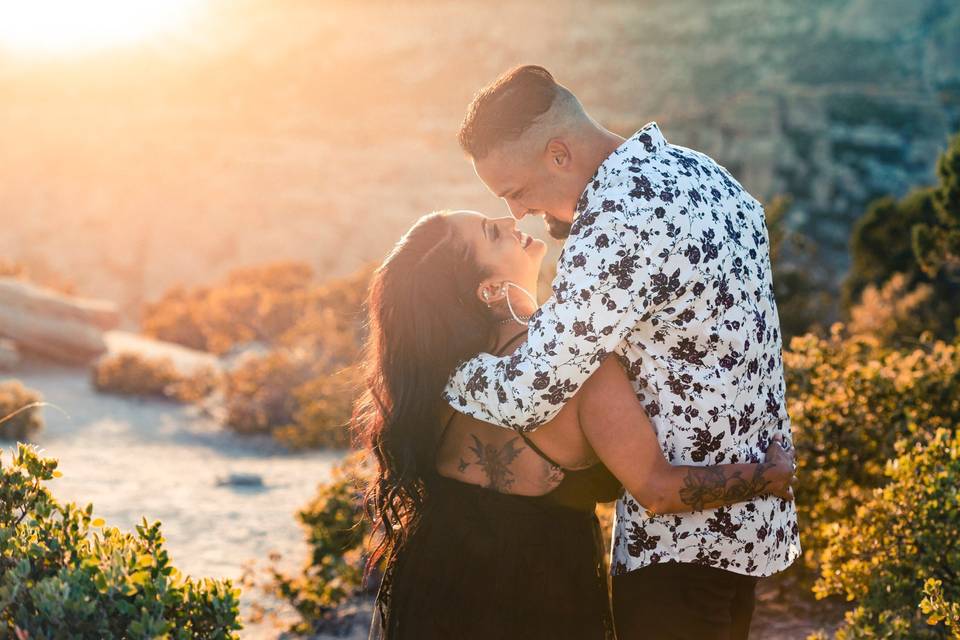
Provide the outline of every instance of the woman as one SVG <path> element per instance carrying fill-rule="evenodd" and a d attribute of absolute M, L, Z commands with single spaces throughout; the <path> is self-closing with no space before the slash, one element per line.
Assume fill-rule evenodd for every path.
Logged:
<path fill-rule="evenodd" d="M 523 340 L 526 320 L 535 310 L 534 290 L 546 245 L 518 231 L 512 218 L 490 219 L 473 212 L 443 212 L 426 215 L 409 231 L 374 274 L 369 293 L 369 334 L 366 358 L 367 388 L 355 414 L 363 441 L 377 459 L 377 474 L 368 491 L 367 510 L 383 534 L 368 566 L 384 561 L 386 566 L 370 636 L 385 639 L 613 639 L 603 545 L 594 505 L 614 500 L 625 487 L 645 508 L 663 513 L 715 507 L 769 492 L 792 500 L 793 459 L 775 441 L 764 463 L 694 467 L 670 466 L 663 457 L 654 431 L 617 359 L 608 358 L 554 420 L 528 435 L 489 425 L 452 411 L 440 398 L 449 375 L 458 363 L 482 351 L 507 355 Z M 722 470 L 731 483 L 708 495 L 690 496 L 693 476 Z"/>

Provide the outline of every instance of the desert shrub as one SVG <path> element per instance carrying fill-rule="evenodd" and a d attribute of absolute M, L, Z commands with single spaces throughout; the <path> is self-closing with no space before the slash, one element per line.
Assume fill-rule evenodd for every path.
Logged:
<path fill-rule="evenodd" d="M 118 353 L 105 356 L 97 360 L 91 368 L 91 382 L 97 391 L 127 395 L 163 397 L 186 402 L 198 401 L 213 391 L 219 383 L 219 374 L 210 367 L 203 367 L 187 374 L 181 374 L 169 357 L 148 358 L 132 353 Z"/>
<path fill-rule="evenodd" d="M 313 374 L 313 364 L 308 357 L 289 350 L 274 350 L 262 355 L 246 357 L 231 371 L 226 374 L 224 390 L 226 407 L 226 424 L 235 431 L 246 434 L 262 433 L 269 434 L 277 427 L 291 423 L 297 406 L 293 390 L 308 382 Z"/>
<path fill-rule="evenodd" d="M 156 302 L 146 304 L 141 320 L 142 332 L 149 336 L 222 355 L 239 344 L 256 341 L 269 345 L 290 346 L 305 340 L 339 342 L 344 333 L 357 336 L 353 341 L 359 349 L 360 309 L 371 270 L 366 268 L 351 276 L 321 285 L 314 284 L 312 269 L 302 262 L 280 262 L 260 266 L 235 269 L 220 283 L 188 290 L 181 286 L 172 287 Z"/>
<path fill-rule="evenodd" d="M 850 309 L 850 320 L 847 328 L 851 334 L 871 336 L 886 345 L 915 345 L 919 336 L 929 327 L 937 323 L 935 306 L 930 303 L 935 292 L 931 285 L 924 283 L 917 284 L 911 289 L 905 274 L 896 273 L 885 283 L 879 287 L 873 284 L 867 285 L 863 292 L 859 303 Z"/>
<path fill-rule="evenodd" d="M 269 434 L 291 448 L 330 447 L 345 447 L 350 444 L 349 425 L 356 386 L 356 368 L 330 371 L 331 367 L 307 350 L 277 349 L 262 355 L 244 358 L 236 368 L 225 375 L 224 394 L 227 426 L 242 434 Z"/>
<path fill-rule="evenodd" d="M 320 373 L 292 390 L 296 407 L 293 412 L 291 423 L 278 427 L 273 431 L 274 437 L 282 443 L 294 449 L 325 447 L 347 448 L 351 443 L 349 427 L 358 380 L 357 368 L 350 368 L 330 374 Z"/>
<path fill-rule="evenodd" d="M 335 608 L 360 591 L 363 583 L 364 551 L 367 547 L 370 530 L 368 522 L 361 514 L 363 478 L 370 472 L 362 463 L 361 453 L 355 453 L 334 469 L 331 480 L 319 486 L 316 496 L 296 515 L 306 530 L 311 553 L 300 574 L 291 577 L 275 569 L 271 569 L 271 587 L 274 593 L 290 604 L 299 613 L 301 620 L 290 630 L 302 633 L 313 632 L 332 622 Z"/>
<path fill-rule="evenodd" d="M 301 263 L 283 263 L 232 271 L 223 284 L 190 292 L 175 287 L 147 310 L 143 330 L 158 337 L 222 354 L 245 342 L 256 340 L 264 343 L 269 350 L 263 355 L 244 354 L 232 370 L 223 376 L 226 425 L 242 434 L 269 434 L 291 448 L 346 446 L 350 443 L 347 427 L 355 394 L 356 366 L 363 340 L 362 306 L 372 268 L 364 268 L 352 275 L 315 286 L 310 269 Z M 197 385 L 183 387 L 184 393 Z"/>
<path fill-rule="evenodd" d="M 30 406 L 42 402 L 41 393 L 27 388 L 19 380 L 7 380 L 0 383 L 0 440 L 29 440 L 44 426 L 41 414 L 36 406 Z"/>
<path fill-rule="evenodd" d="M 946 626 L 930 626 L 918 606 L 924 598 L 925 578 L 936 580 L 929 612 L 956 614 L 946 603 L 960 598 L 960 539 L 960 442 L 954 429 L 938 429 L 927 444 L 903 439 L 897 445 L 898 456 L 885 466 L 889 484 L 873 491 L 853 515 L 829 526 L 830 541 L 822 556 L 821 575 L 814 589 L 819 597 L 840 594 L 857 603 L 836 635 L 837 640 L 909 638 L 913 640 L 948 638 L 951 630 Z"/>
<path fill-rule="evenodd" d="M 184 579 L 170 563 L 158 523 L 137 525 L 135 533 L 124 533 L 93 518 L 92 506 L 58 503 L 44 485 L 59 474 L 56 460 L 40 457 L 33 448 L 20 444 L 10 463 L 0 466 L 0 636 L 36 639 L 70 637 L 107 639 L 122 638 L 233 639 L 240 628 L 238 594 L 229 581 Z"/>
<path fill-rule="evenodd" d="M 960 424 L 960 346 L 932 340 L 908 351 L 891 348 L 868 336 L 845 337 L 842 325 L 835 325 L 826 339 L 810 335 L 794 339 L 784 355 L 788 409 L 793 424 L 800 484 L 796 495 L 807 568 L 816 569 L 824 549 L 834 534 L 831 523 L 851 517 L 856 506 L 869 498 L 872 491 L 888 482 L 884 472 L 887 461 L 895 456 L 897 440 L 925 441 L 939 428 Z"/>

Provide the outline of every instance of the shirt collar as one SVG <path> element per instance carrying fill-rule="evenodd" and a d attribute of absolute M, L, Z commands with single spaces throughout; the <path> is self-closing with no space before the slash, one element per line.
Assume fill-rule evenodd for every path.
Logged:
<path fill-rule="evenodd" d="M 618 179 L 623 179 L 624 172 L 620 170 L 626 164 L 639 164 L 649 157 L 658 154 L 668 143 L 654 120 L 645 125 L 622 143 L 602 162 L 582 193 L 575 211 L 575 217 L 594 206 L 591 198 L 597 191 L 609 186 L 612 181 Z"/>

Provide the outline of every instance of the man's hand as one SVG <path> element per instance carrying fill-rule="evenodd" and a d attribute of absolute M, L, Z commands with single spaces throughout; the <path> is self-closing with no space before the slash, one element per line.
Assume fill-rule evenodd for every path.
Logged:
<path fill-rule="evenodd" d="M 793 486 L 797 481 L 795 456 L 793 447 L 788 450 L 783 447 L 783 436 L 777 434 L 766 451 L 765 464 L 772 465 L 766 474 L 769 481 L 767 488 L 769 493 L 787 500 L 794 500 Z"/>

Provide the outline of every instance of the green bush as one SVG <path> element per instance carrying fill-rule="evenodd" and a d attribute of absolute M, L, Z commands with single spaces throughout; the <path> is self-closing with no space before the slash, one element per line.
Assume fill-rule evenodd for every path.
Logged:
<path fill-rule="evenodd" d="M 960 134 L 956 134 L 951 140 L 947 150 L 940 156 L 937 166 L 939 184 L 933 195 L 933 206 L 936 216 L 936 222 L 931 224 L 919 224 L 912 229 L 912 246 L 920 266 L 928 276 L 934 277 L 943 272 L 953 281 L 960 281 Z"/>
<path fill-rule="evenodd" d="M 835 325 L 827 339 L 810 335 L 794 338 L 784 355 L 788 409 L 793 424 L 800 484 L 796 493 L 807 568 L 817 570 L 822 553 L 834 534 L 830 524 L 852 516 L 856 506 L 869 498 L 872 491 L 888 482 L 884 472 L 887 461 L 896 455 L 896 442 L 902 439 L 924 442 L 939 428 L 960 424 L 960 345 L 931 340 L 912 350 L 893 349 L 868 336 L 844 337 L 843 325 Z"/>
<path fill-rule="evenodd" d="M 229 581 L 184 579 L 170 563 L 158 523 L 138 525 L 135 533 L 124 533 L 92 517 L 92 505 L 82 509 L 72 503 L 60 505 L 43 485 L 59 475 L 56 460 L 41 458 L 33 448 L 20 444 L 10 463 L 0 467 L 0 635 L 38 640 L 67 637 L 105 639 L 118 638 L 235 639 L 240 628 L 238 594 Z"/>
<path fill-rule="evenodd" d="M 952 615 L 951 624 L 956 620 L 957 608 L 950 609 L 946 602 L 960 598 L 960 456 L 960 440 L 955 429 L 938 429 L 929 442 L 910 445 L 906 439 L 897 444 L 898 456 L 885 466 L 889 484 L 872 492 L 867 501 L 858 507 L 854 515 L 828 527 L 830 542 L 823 554 L 820 578 L 815 587 L 817 596 L 840 595 L 857 602 L 856 608 L 847 614 L 845 624 L 836 634 L 837 640 L 909 638 L 913 640 L 949 638 L 951 629 L 946 626 L 930 626 L 918 606 L 924 598 L 925 579 L 935 579 L 929 588 L 927 613 L 937 612 L 934 622 L 939 622 L 941 613 Z"/>
<path fill-rule="evenodd" d="M 300 615 L 301 621 L 290 630 L 301 633 L 315 632 L 332 621 L 336 608 L 361 589 L 365 556 L 370 531 L 367 519 L 361 517 L 363 477 L 370 472 L 362 463 L 361 453 L 355 453 L 334 469 L 331 481 L 320 485 L 316 496 L 296 515 L 307 531 L 307 540 L 311 550 L 307 563 L 297 576 L 289 576 L 275 569 L 271 570 L 273 592 L 291 605 Z"/>
<path fill-rule="evenodd" d="M 43 401 L 40 393 L 26 388 L 19 380 L 7 380 L 0 383 L 0 440 L 28 440 L 43 428 L 43 421 L 38 407 L 30 406 Z"/>

